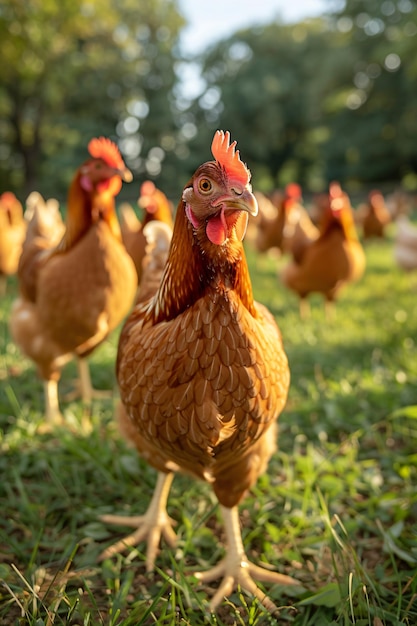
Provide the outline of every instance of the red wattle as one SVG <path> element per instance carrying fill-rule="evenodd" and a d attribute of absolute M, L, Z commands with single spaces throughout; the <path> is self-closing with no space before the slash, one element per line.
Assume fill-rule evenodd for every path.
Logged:
<path fill-rule="evenodd" d="M 212 243 L 218 245 L 222 245 L 226 241 L 227 235 L 224 223 L 220 214 L 219 216 L 211 218 L 208 222 L 206 228 L 206 232 L 207 236 Z"/>

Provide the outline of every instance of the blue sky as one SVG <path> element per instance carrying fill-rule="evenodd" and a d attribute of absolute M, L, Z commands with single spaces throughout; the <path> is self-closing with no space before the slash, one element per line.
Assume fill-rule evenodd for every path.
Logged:
<path fill-rule="evenodd" d="M 329 0 L 211 0 L 204 2 L 197 0 L 179 0 L 180 8 L 191 24 L 184 30 L 182 41 L 184 51 L 193 52 L 199 52 L 212 43 L 227 36 L 240 28 L 271 22 L 278 18 L 286 22 L 295 22 L 306 17 L 316 16 L 324 12 L 329 6 Z"/>

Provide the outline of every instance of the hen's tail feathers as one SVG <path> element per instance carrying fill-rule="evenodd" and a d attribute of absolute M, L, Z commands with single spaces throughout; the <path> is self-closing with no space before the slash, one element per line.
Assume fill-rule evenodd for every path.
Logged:
<path fill-rule="evenodd" d="M 172 235 L 172 228 L 164 222 L 154 220 L 145 225 L 143 229 L 143 233 L 146 239 L 145 256 L 142 263 L 142 276 L 138 291 L 137 302 L 142 302 L 153 296 L 156 292 L 159 286 L 168 256 Z"/>
<path fill-rule="evenodd" d="M 53 197 L 45 201 L 43 197 L 35 191 L 30 193 L 26 201 L 25 219 L 28 221 L 27 241 L 32 240 L 36 237 L 40 237 L 48 241 L 51 247 L 56 245 L 60 241 L 65 229 L 65 225 L 62 218 L 59 207 L 59 201 Z"/>

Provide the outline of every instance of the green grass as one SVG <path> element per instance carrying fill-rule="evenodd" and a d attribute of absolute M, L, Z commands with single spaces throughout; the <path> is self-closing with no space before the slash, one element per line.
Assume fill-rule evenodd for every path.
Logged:
<path fill-rule="evenodd" d="M 389 626 L 417 624 L 417 275 L 406 275 L 394 265 L 391 239 L 366 245 L 368 269 L 363 279 L 342 292 L 333 321 L 326 321 L 321 300 L 313 297 L 311 319 L 300 321 L 296 296 L 282 288 L 276 276 L 284 261 L 247 251 L 256 297 L 271 308 L 282 331 L 293 377 L 287 407 L 280 419 L 279 450 L 240 509 L 243 535 L 249 557 L 257 562 L 266 561 L 303 582 L 305 592 L 289 596 L 277 587 L 267 589 L 269 596 L 282 608 L 279 624 L 299 626 L 347 625 Z M 102 548 L 125 531 L 100 523 L 99 515 L 111 512 L 139 513 L 145 510 L 153 489 L 156 474 L 119 436 L 113 416 L 117 395 L 114 372 L 116 334 L 90 358 L 94 386 L 114 390 L 114 398 L 94 403 L 91 410 L 92 432 L 87 435 L 82 427 L 86 411 L 78 402 L 62 403 L 68 426 L 44 435 L 36 431 L 42 420 L 43 402 L 42 387 L 32 364 L 20 355 L 8 335 L 8 315 L 17 290 L 13 280 L 0 306 L 0 623 L 7 625 L 135 626 L 188 624 L 255 625 L 276 623 L 256 601 L 237 590 L 213 617 L 205 613 L 210 590 L 189 576 L 193 569 L 214 564 L 222 556 L 222 531 L 214 497 L 209 486 L 180 475 L 175 479 L 168 505 L 169 512 L 178 522 L 178 549 L 162 548 L 154 575 L 145 574 L 143 544 L 128 554 L 98 564 L 97 557 Z M 70 363 L 63 371 L 61 392 L 70 391 L 76 368 Z"/>

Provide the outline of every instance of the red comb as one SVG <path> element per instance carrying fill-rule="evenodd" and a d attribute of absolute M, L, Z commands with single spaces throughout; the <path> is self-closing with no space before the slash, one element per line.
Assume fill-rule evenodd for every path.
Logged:
<path fill-rule="evenodd" d="M 103 137 L 91 139 L 88 145 L 88 151 L 93 158 L 100 158 L 110 166 L 119 169 L 125 169 L 125 165 L 119 150 L 115 143 L 113 143 L 110 139 Z"/>
<path fill-rule="evenodd" d="M 331 209 L 335 211 L 339 211 L 345 206 L 346 202 L 346 195 L 343 191 L 339 183 L 335 181 L 330 184 L 329 189 L 330 201 L 330 205 Z"/>
<path fill-rule="evenodd" d="M 300 185 L 296 183 L 290 183 L 286 185 L 285 190 L 286 196 L 293 199 L 301 199 L 302 195 L 302 191 Z"/>
<path fill-rule="evenodd" d="M 229 131 L 224 132 L 217 130 L 214 136 L 211 147 L 212 153 L 217 162 L 225 169 L 228 174 L 232 176 L 244 185 L 248 184 L 250 179 L 250 171 L 240 159 L 239 150 L 235 150 L 236 140 L 230 145 L 230 135 Z"/>
<path fill-rule="evenodd" d="M 9 205 L 10 204 L 16 202 L 17 199 L 14 193 L 9 191 L 5 191 L 0 197 L 1 201 Z"/>
<path fill-rule="evenodd" d="M 344 194 L 340 185 L 337 181 L 334 181 L 330 183 L 329 188 L 329 193 L 332 198 L 340 197 Z"/>
<path fill-rule="evenodd" d="M 140 190 L 141 195 L 152 195 L 155 191 L 155 185 L 152 181 L 148 180 L 147 180 L 142 183 Z"/>

